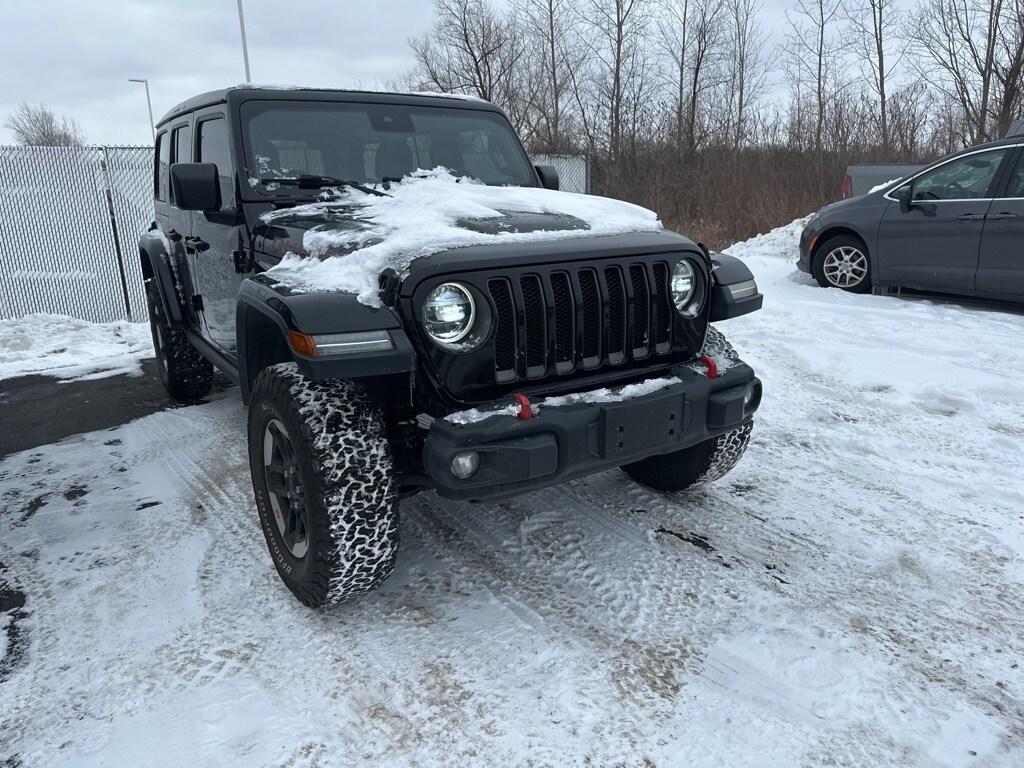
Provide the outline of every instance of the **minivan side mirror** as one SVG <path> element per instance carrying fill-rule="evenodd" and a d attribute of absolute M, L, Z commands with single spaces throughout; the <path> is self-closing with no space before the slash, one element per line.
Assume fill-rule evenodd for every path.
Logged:
<path fill-rule="evenodd" d="M 554 166 L 546 165 L 536 165 L 535 168 L 540 178 L 543 187 L 552 190 L 559 190 L 559 175 L 557 170 Z"/>
<path fill-rule="evenodd" d="M 890 193 L 895 200 L 899 202 L 901 211 L 905 213 L 909 211 L 911 207 L 913 190 L 912 185 L 908 184 L 900 187 Z"/>
<path fill-rule="evenodd" d="M 216 165 L 212 163 L 175 163 L 170 166 L 170 179 L 173 204 L 181 210 L 200 211 L 211 211 L 218 210 L 220 206 L 220 187 Z"/>

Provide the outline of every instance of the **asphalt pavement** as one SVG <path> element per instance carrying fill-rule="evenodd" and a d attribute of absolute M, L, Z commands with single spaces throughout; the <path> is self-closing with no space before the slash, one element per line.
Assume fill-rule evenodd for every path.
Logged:
<path fill-rule="evenodd" d="M 139 376 L 122 375 L 90 380 L 61 383 L 58 379 L 36 375 L 0 380 L 0 457 L 24 450 L 49 444 L 75 434 L 111 428 L 152 413 L 181 406 L 168 397 L 159 380 L 154 359 L 142 361 L 143 374 Z M 231 385 L 219 375 L 216 379 L 214 392 L 222 391 Z"/>

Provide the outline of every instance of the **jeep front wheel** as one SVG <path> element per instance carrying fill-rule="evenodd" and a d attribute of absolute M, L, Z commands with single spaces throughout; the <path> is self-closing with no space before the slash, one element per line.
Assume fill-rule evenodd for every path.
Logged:
<path fill-rule="evenodd" d="M 249 461 L 260 522 L 276 569 L 287 587 L 303 603 L 316 609 L 368 592 L 384 581 L 393 570 L 398 544 L 397 495 L 393 480 L 391 455 L 378 408 L 360 386 L 348 381 L 319 381 L 306 378 L 290 363 L 271 366 L 259 373 L 252 391 L 248 422 Z"/>

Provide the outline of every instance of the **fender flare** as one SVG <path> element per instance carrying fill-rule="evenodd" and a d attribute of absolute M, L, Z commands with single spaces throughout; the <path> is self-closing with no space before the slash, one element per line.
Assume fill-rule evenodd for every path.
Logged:
<path fill-rule="evenodd" d="M 712 266 L 712 276 L 710 321 L 714 322 L 744 315 L 761 309 L 763 302 L 763 295 L 758 291 L 754 275 L 746 264 L 738 258 L 724 253 L 714 253 L 710 255 Z"/>
<path fill-rule="evenodd" d="M 294 293 L 267 277 L 257 276 L 243 281 L 239 292 L 236 313 L 238 374 L 243 398 L 247 401 L 252 382 L 267 361 L 267 354 L 280 358 L 283 354 L 279 347 L 273 355 L 265 345 L 253 343 L 258 339 L 252 331 L 260 323 L 273 323 L 287 351 L 285 359 L 274 359 L 268 363 L 295 362 L 302 373 L 311 379 L 355 379 L 407 373 L 416 370 L 417 357 L 396 310 L 389 307 L 375 308 L 359 303 L 354 294 L 336 292 Z M 391 350 L 310 358 L 295 351 L 287 340 L 291 330 L 311 336 L 372 331 L 385 331 L 393 344 Z"/>
<path fill-rule="evenodd" d="M 169 242 L 160 230 L 154 227 L 146 232 L 139 240 L 139 248 L 143 277 L 154 280 L 157 287 L 157 292 L 164 314 L 172 326 L 186 326 L 186 315 L 182 307 L 178 280 L 171 255 L 168 251 Z"/>

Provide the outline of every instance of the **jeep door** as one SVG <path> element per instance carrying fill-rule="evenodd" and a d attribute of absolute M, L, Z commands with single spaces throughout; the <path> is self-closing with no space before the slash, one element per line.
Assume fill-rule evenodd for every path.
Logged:
<path fill-rule="evenodd" d="M 976 290 L 990 297 L 1024 302 L 1024 144 L 1017 148 L 1014 167 L 1007 175 L 987 214 L 982 241 L 976 281 Z"/>
<path fill-rule="evenodd" d="M 205 322 L 205 334 L 211 342 L 226 352 L 234 353 L 236 348 L 235 319 L 238 292 L 245 275 L 239 272 L 234 253 L 241 250 L 241 239 L 246 235 L 236 208 L 236 194 L 229 131 L 226 117 L 221 111 L 199 113 L 196 124 L 195 162 L 212 163 L 217 166 L 220 188 L 220 210 L 209 212 L 196 212 L 193 218 L 191 246 L 192 272 L 197 291 L 201 297 Z"/>
<path fill-rule="evenodd" d="M 1000 168 L 1011 152 L 1002 147 L 956 157 L 913 178 L 910 208 L 905 211 L 894 200 L 885 210 L 878 231 L 878 258 L 892 282 L 911 288 L 956 293 L 973 291 L 986 215 L 990 207 Z"/>

